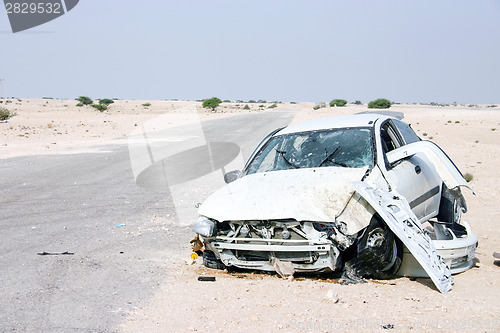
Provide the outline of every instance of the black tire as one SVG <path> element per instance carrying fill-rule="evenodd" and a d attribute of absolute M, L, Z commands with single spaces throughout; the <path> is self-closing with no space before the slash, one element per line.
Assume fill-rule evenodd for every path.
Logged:
<path fill-rule="evenodd" d="M 460 223 L 461 217 L 462 212 L 460 204 L 456 197 L 452 195 L 449 189 L 443 183 L 441 198 L 440 203 L 439 212 L 437 216 L 437 220 L 441 222 L 446 222 L 449 224 Z M 460 193 L 460 189 L 456 189 L 459 191 Z"/>
<path fill-rule="evenodd" d="M 205 250 L 203 253 L 203 265 L 209 268 L 218 269 L 222 270 L 227 269 L 227 266 L 220 261 L 215 255 L 212 251 Z"/>
<path fill-rule="evenodd" d="M 363 275 L 366 275 L 376 279 L 389 279 L 395 277 L 401 265 L 403 256 L 403 247 L 402 243 L 394 234 L 386 224 L 380 221 L 379 217 L 374 217 L 358 242 L 357 247 L 358 256 L 367 258 L 371 261 L 366 264 L 369 269 L 366 269 Z"/>

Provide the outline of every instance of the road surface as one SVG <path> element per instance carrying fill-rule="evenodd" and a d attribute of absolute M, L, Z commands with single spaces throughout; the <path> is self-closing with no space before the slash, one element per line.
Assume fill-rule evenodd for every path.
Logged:
<path fill-rule="evenodd" d="M 177 217 L 168 188 L 158 189 L 136 185 L 133 177 L 127 144 L 117 140 L 116 144 L 104 146 L 92 153 L 27 156 L 0 160 L 0 278 L 2 282 L 0 286 L 0 331 L 69 332 L 102 332 L 117 331 L 129 312 L 136 307 L 146 304 L 169 274 L 169 262 L 185 252 L 193 235 L 189 226 L 181 226 L 175 221 Z M 252 150 L 265 135 L 275 128 L 288 124 L 293 118 L 293 113 L 279 112 L 273 113 L 239 115 L 224 119 L 205 122 L 201 125 L 208 141 L 233 143 L 240 147 L 243 158 L 248 158 Z M 176 129 L 181 133 L 189 133 L 189 127 Z M 182 141 L 177 143 L 182 148 Z"/>

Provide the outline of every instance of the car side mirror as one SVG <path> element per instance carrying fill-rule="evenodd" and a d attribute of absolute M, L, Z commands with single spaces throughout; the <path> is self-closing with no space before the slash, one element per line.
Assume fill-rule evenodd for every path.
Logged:
<path fill-rule="evenodd" d="M 228 184 L 234 181 L 240 177 L 241 175 L 241 171 L 239 170 L 235 170 L 229 172 L 224 175 L 224 181 Z"/>

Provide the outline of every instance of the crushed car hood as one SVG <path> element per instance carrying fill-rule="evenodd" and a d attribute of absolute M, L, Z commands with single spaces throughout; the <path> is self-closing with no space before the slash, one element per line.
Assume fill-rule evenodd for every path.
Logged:
<path fill-rule="evenodd" d="M 218 190 L 208 198 L 199 209 L 199 214 L 219 221 L 244 220 L 262 220 L 293 219 L 300 221 L 333 222 L 347 202 L 354 189 L 349 183 L 356 181 L 360 181 L 368 168 L 356 168 L 324 167 L 316 168 L 276 171 L 252 174 L 242 177 Z"/>

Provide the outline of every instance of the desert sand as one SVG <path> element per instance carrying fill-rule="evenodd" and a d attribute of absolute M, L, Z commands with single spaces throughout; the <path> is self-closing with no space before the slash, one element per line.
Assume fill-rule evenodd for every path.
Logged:
<path fill-rule="evenodd" d="M 383 281 L 369 281 L 364 284 L 343 286 L 335 280 L 312 277 L 299 278 L 292 281 L 280 279 L 276 274 L 245 272 L 230 273 L 206 268 L 201 265 L 201 258 L 192 261 L 190 247 L 187 242 L 177 255 L 166 257 L 164 264 L 170 272 L 149 303 L 127 314 L 120 329 L 124 332 L 180 332 L 184 331 L 225 332 L 275 332 L 380 331 L 386 329 L 394 331 L 470 331 L 487 332 L 500 331 L 499 266 L 495 265 L 492 253 L 500 250 L 499 214 L 495 209 L 499 198 L 500 178 L 497 169 L 500 164 L 500 108 L 456 106 L 445 107 L 413 105 L 394 105 L 390 110 L 405 113 L 404 120 L 412 125 L 421 138 L 434 141 L 447 153 L 463 173 L 470 173 L 474 177 L 470 183 L 476 194 L 463 190 L 470 211 L 463 215 L 479 238 L 475 267 L 466 272 L 456 275 L 453 289 L 445 294 L 440 294 L 429 279 L 411 279 L 404 277 Z M 199 102 L 118 100 L 106 111 L 101 113 L 89 107 L 76 107 L 74 100 L 38 99 L 10 99 L 10 103 L 1 104 L 17 114 L 6 123 L 0 123 L 0 159 L 35 154 L 72 154 L 94 150 L 99 146 L 118 140 L 124 140 L 136 127 L 161 114 L 166 114 L 173 127 L 191 121 L 182 111 L 187 105 L 202 110 Z M 351 114 L 367 110 L 366 105 L 350 105 L 340 108 L 325 108 L 313 110 L 314 103 L 278 104 L 273 112 L 296 112 L 295 122 L 327 116 Z M 200 120 L 228 117 L 242 112 L 269 112 L 251 103 L 252 109 L 246 111 L 232 103 L 223 103 L 216 112 L 200 111 Z M 216 282 L 197 282 L 199 275 L 216 276 Z M 152 104 L 148 107 L 142 106 L 147 102 Z"/>

